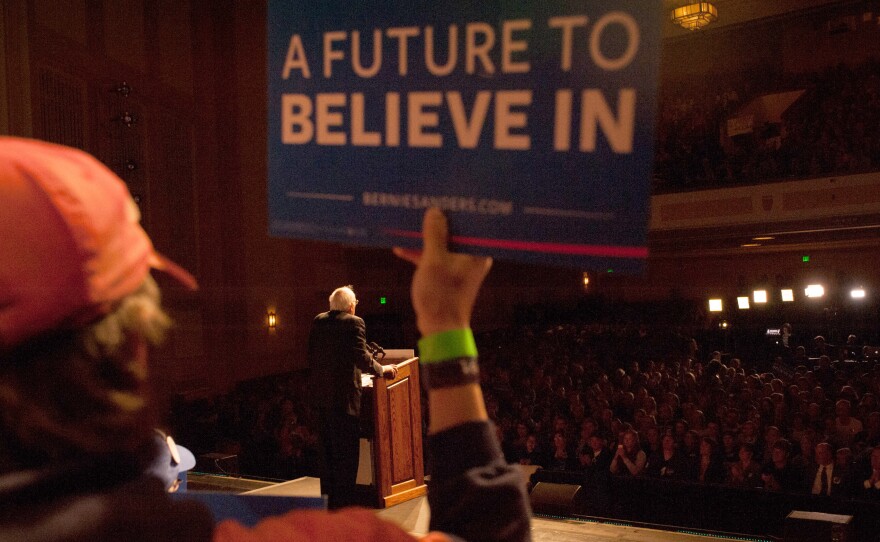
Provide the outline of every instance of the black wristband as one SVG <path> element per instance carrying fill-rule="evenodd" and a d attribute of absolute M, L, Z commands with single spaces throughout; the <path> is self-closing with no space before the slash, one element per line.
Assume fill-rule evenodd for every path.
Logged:
<path fill-rule="evenodd" d="M 469 357 L 462 357 L 444 361 L 422 364 L 423 383 L 426 389 L 434 389 L 460 386 L 470 384 L 480 384 L 480 371 L 477 358 Z"/>

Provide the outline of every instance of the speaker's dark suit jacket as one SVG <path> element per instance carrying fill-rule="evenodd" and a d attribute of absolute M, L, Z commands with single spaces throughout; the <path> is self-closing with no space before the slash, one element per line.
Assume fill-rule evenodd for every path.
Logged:
<path fill-rule="evenodd" d="M 366 345 L 364 323 L 362 319 L 347 312 L 332 310 L 315 316 L 309 338 L 308 355 L 311 377 L 313 403 L 322 412 L 360 416 L 361 400 L 361 376 L 363 371 L 370 371 L 377 375 L 382 373 L 381 365 L 373 361 Z"/>

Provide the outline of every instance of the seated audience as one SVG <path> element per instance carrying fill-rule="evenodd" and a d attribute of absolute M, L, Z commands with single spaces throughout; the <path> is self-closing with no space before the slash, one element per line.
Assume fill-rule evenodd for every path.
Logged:
<path fill-rule="evenodd" d="M 731 465 L 727 481 L 729 486 L 741 488 L 756 488 L 763 487 L 762 472 L 761 465 L 754 458 L 754 447 L 750 444 L 745 443 L 739 445 L 738 457 L 738 461 Z"/>
<path fill-rule="evenodd" d="M 846 399 L 841 399 L 836 402 L 835 409 L 836 416 L 835 421 L 835 442 L 839 445 L 845 447 L 853 443 L 855 436 L 863 430 L 863 425 L 860 420 L 851 416 L 851 402 Z"/>
<path fill-rule="evenodd" d="M 846 466 L 837 465 L 831 445 L 825 441 L 816 445 L 815 450 L 815 463 L 804 470 L 805 476 L 805 485 L 809 494 L 825 496 L 845 496 L 849 494 L 849 472 Z"/>
<path fill-rule="evenodd" d="M 703 437 L 700 442 L 698 459 L 696 471 L 696 481 L 700 483 L 709 484 L 719 484 L 723 482 L 726 474 L 721 454 L 717 450 L 718 446 L 716 441 L 709 437 Z"/>
<path fill-rule="evenodd" d="M 579 456 L 581 465 L 583 470 L 588 470 L 594 472 L 605 472 L 609 470 L 612 458 L 611 453 L 606 446 L 606 441 L 604 437 L 597 433 L 590 436 L 587 446 L 581 449 Z"/>
<path fill-rule="evenodd" d="M 665 434 L 661 440 L 661 450 L 652 454 L 648 459 L 645 469 L 646 476 L 671 480 L 683 480 L 689 477 L 689 466 L 687 461 L 682 455 L 678 448 L 675 438 L 670 434 Z"/>
<path fill-rule="evenodd" d="M 786 439 L 780 439 L 773 446 L 770 451 L 770 459 L 763 465 L 761 473 L 761 478 L 764 484 L 763 488 L 771 491 L 778 491 L 790 493 L 795 493 L 800 491 L 802 485 L 801 480 L 801 474 L 796 467 L 790 463 L 791 445 Z"/>
<path fill-rule="evenodd" d="M 572 471 L 577 470 L 578 460 L 571 451 L 566 436 L 562 431 L 554 433 L 551 452 L 547 460 L 546 468 L 550 470 L 567 470 Z"/>
<path fill-rule="evenodd" d="M 633 430 L 626 430 L 623 435 L 622 441 L 618 446 L 610 465 L 610 473 L 628 476 L 640 476 L 643 472 L 647 461 L 645 453 L 640 446 L 638 436 Z"/>
<path fill-rule="evenodd" d="M 880 499 L 880 446 L 872 448 L 869 458 L 869 462 L 866 468 L 862 470 L 861 475 L 856 477 L 853 487 L 853 495 L 860 498 L 875 500 Z"/>

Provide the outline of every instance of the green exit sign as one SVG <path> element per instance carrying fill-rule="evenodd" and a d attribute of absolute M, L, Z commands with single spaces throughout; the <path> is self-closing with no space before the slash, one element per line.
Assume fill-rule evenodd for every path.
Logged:
<path fill-rule="evenodd" d="M 386 297 L 382 296 L 384 297 L 380 297 L 380 304 L 383 305 L 387 304 L 387 300 Z"/>
<path fill-rule="evenodd" d="M 806 262 L 805 263 L 810 261 L 810 256 L 806 255 L 804 256 L 802 256 L 802 262 Z"/>

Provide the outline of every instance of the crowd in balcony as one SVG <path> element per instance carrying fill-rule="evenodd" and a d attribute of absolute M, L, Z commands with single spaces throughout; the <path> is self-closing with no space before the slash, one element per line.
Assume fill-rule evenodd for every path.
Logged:
<path fill-rule="evenodd" d="M 784 75 L 741 73 L 737 77 L 701 78 L 699 83 L 667 82 L 661 86 L 656 137 L 654 184 L 655 192 L 696 189 L 877 171 L 880 167 L 880 60 L 873 59 L 854 66 L 843 64 L 813 73 Z M 727 122 L 753 99 L 770 94 L 796 90 L 805 91 L 783 114 L 780 122 L 757 122 L 749 132 L 728 137 Z"/>

